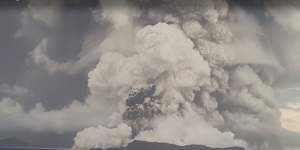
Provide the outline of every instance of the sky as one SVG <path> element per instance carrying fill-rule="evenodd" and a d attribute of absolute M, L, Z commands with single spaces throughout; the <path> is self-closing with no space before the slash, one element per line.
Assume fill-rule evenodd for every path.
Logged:
<path fill-rule="evenodd" d="M 71 147 L 75 143 L 74 148 L 92 147 L 98 144 L 108 147 L 119 146 L 134 139 L 181 144 L 203 144 L 222 147 L 235 145 L 248 147 L 254 150 L 270 149 L 279 145 L 286 150 L 293 150 L 299 148 L 300 130 L 300 46 L 298 42 L 300 38 L 300 25 L 298 21 L 300 14 L 300 4 L 295 0 L 253 0 L 249 1 L 235 0 L 225 2 L 221 0 L 195 2 L 194 6 L 179 0 L 173 3 L 168 0 L 156 1 L 130 1 L 67 0 L 61 1 L 15 0 L 0 0 L 0 71 L 0 138 L 16 137 L 37 145 L 46 146 Z M 150 99 L 155 103 L 160 100 L 158 109 L 154 103 L 149 116 L 140 120 L 130 118 L 130 113 L 139 114 L 132 109 L 139 109 L 124 104 L 129 90 L 142 88 L 147 89 L 153 84 L 157 86 L 156 93 L 143 97 Z M 193 133 L 210 135 L 205 139 L 191 136 Z M 201 100 L 190 100 L 190 93 Z M 182 132 L 177 132 L 175 127 L 182 128 Z M 91 143 L 83 143 L 88 138 Z M 100 138 L 111 141 L 109 144 Z M 188 127 L 184 122 L 191 122 Z M 171 123 L 174 128 L 167 128 Z M 263 139 L 267 143 L 259 143 Z M 203 18 L 197 21 L 197 17 Z"/>

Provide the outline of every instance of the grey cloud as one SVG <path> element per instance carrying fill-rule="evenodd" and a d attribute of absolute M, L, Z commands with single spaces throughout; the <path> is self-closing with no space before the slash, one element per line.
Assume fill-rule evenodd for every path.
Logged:
<path fill-rule="evenodd" d="M 5 73 L 0 79 L 7 82 L 0 83 L 0 91 L 3 97 L 0 103 L 0 121 L 5 123 L 0 125 L 0 130 L 19 130 L 65 132 L 73 132 L 89 126 L 98 126 L 81 130 L 75 139 L 75 147 L 92 147 L 101 144 L 111 147 L 119 146 L 132 140 L 131 134 L 136 135 L 138 139 L 159 140 L 179 144 L 189 144 L 232 145 L 242 145 L 257 150 L 286 147 L 298 147 L 294 142 L 282 142 L 281 129 L 279 119 L 280 115 L 276 98 L 276 88 L 282 88 L 282 84 L 276 80 L 288 80 L 292 77 L 297 78 L 298 55 L 297 34 L 297 24 L 294 18 L 285 20 L 282 16 L 299 13 L 295 6 L 289 6 L 292 1 L 284 2 L 274 0 L 272 5 L 266 3 L 267 7 L 259 3 L 260 12 L 265 12 L 269 15 L 259 14 L 242 5 L 249 3 L 235 1 L 228 4 L 222 0 L 184 2 L 179 0 L 172 1 L 162 0 L 159 7 L 153 1 L 123 2 L 116 1 L 101 3 L 97 9 L 89 7 L 81 8 L 77 11 L 67 8 L 67 1 L 53 1 L 53 5 L 46 5 L 49 1 L 30 1 L 28 8 L 23 10 L 22 22 L 18 22 L 19 18 L 14 18 L 11 22 L 21 25 L 9 31 L 11 36 L 3 48 L 24 49 L 16 62 L 5 60 L 1 61 L 18 66 L 12 69 L 6 65 L 2 67 Z M 144 98 L 143 103 L 138 107 L 126 105 L 127 95 L 137 89 L 144 89 L 150 85 L 155 85 L 157 89 L 150 97 Z M 284 6 L 295 7 L 294 12 L 278 11 L 278 2 Z M 206 130 L 211 137 L 199 140 L 191 134 L 196 132 L 200 135 Z M 107 136 L 111 143 L 99 141 L 93 131 Z M 187 129 L 174 133 L 175 129 L 168 126 L 172 124 L 176 127 L 184 128 L 186 122 L 190 122 Z M 297 91 L 285 91 L 287 96 L 279 99 L 294 98 Z M 123 117 L 136 111 L 135 115 L 146 114 L 139 119 Z M 12 41 L 16 41 L 26 39 L 23 45 L 15 46 Z M 284 134 L 287 139 L 295 135 Z M 14 56 L 15 52 L 4 51 Z M 78 123 L 78 117 L 85 118 Z M 70 4 L 81 3 L 79 0 Z M 293 43 L 292 49 L 288 46 Z M 90 139 L 88 144 L 85 139 Z"/>

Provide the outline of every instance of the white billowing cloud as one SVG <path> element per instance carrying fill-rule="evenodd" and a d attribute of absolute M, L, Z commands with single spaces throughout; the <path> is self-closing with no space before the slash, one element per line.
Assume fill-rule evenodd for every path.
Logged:
<path fill-rule="evenodd" d="M 136 29 L 134 44 L 131 49 L 126 46 L 108 50 L 100 57 L 100 61 L 96 68 L 89 75 L 89 84 L 91 95 L 88 103 L 100 104 L 105 103 L 109 104 L 111 110 L 125 115 L 132 112 L 137 115 L 154 111 L 151 115 L 133 119 L 124 117 L 120 121 L 130 126 L 136 139 L 148 140 L 159 142 L 163 141 L 180 145 L 191 144 L 202 144 L 216 147 L 240 145 L 245 146 L 242 140 L 235 140 L 237 137 L 246 141 L 251 149 L 275 148 L 280 146 L 273 144 L 280 128 L 279 118 L 280 114 L 274 101 L 274 92 L 272 87 L 273 75 L 271 70 L 276 70 L 275 74 L 282 71 L 281 62 L 277 60 L 276 53 L 263 40 L 263 31 L 255 18 L 240 10 L 232 11 L 227 19 L 227 5 L 211 1 L 204 3 L 193 1 L 185 3 L 178 1 L 166 1 L 167 6 L 162 6 L 178 12 L 171 15 L 179 21 L 166 21 L 171 24 L 161 22 Z M 124 105 L 132 87 L 144 87 L 150 84 L 156 85 L 155 98 L 149 100 L 153 100 L 155 110 L 150 109 L 141 104 L 134 106 Z M 186 14 L 190 15 L 187 19 L 183 18 Z M 113 45 L 111 41 L 106 45 Z M 208 137 L 202 140 L 201 136 Z M 103 101 L 97 101 L 101 97 Z M 169 126 L 174 124 L 174 128 Z"/>
<path fill-rule="evenodd" d="M 24 109 L 21 105 L 12 99 L 8 98 L 3 98 L 0 102 L 0 119 L 1 123 L 0 130 L 11 130 L 24 129 L 34 131 L 54 131 L 59 132 L 72 131 L 76 131 L 88 126 L 92 126 L 92 125 L 101 123 L 104 119 L 98 119 L 103 117 L 101 113 L 101 109 L 97 110 L 92 109 L 80 103 L 75 101 L 69 106 L 61 110 L 54 110 L 46 111 L 41 104 L 37 104 L 34 108 L 28 111 Z M 81 117 L 81 121 L 77 120 Z"/>
<path fill-rule="evenodd" d="M 280 128 L 279 111 L 274 101 L 274 91 L 272 85 L 275 74 L 287 68 L 291 69 L 288 64 L 292 64 L 297 70 L 297 48 L 297 44 L 292 45 L 293 50 L 289 50 L 288 56 L 293 55 L 292 59 L 284 63 L 279 59 L 278 51 L 274 51 L 265 40 L 265 33 L 255 18 L 239 9 L 228 12 L 228 4 L 225 0 L 197 1 L 165 0 L 167 6 L 160 6 L 167 9 L 157 13 L 152 20 L 161 20 L 150 25 L 135 26 L 135 18 L 141 19 L 145 16 L 138 18 L 141 12 L 137 9 L 133 9 L 124 1 L 101 1 L 105 8 L 102 17 L 112 24 L 112 31 L 96 49 L 89 51 L 81 51 L 79 60 L 60 63 L 50 59 L 47 55 L 47 40 L 43 40 L 40 44 L 31 54 L 33 62 L 43 66 L 51 73 L 59 72 L 78 73 L 93 61 L 99 61 L 96 67 L 89 73 L 88 85 L 90 93 L 83 104 L 76 102 L 61 110 L 45 111 L 40 104 L 28 112 L 17 103 L 10 99 L 3 99 L 0 104 L 2 118 L 13 117 L 2 128 L 9 128 L 9 124 L 13 124 L 17 128 L 24 128 L 34 130 L 45 130 L 64 131 L 75 130 L 89 126 L 98 126 L 85 129 L 76 135 L 74 149 L 123 147 L 132 140 L 136 139 L 160 142 L 167 142 L 181 145 L 192 144 L 201 144 L 214 147 L 235 146 L 248 146 L 253 150 L 282 148 L 276 144 L 276 137 Z M 132 106 L 126 104 L 128 97 L 134 88 L 145 90 L 150 85 L 156 85 L 152 97 L 140 98 L 143 103 L 139 102 Z M 141 115 L 137 118 L 125 117 L 129 115 Z M 85 119 L 79 122 L 77 117 Z"/>
<path fill-rule="evenodd" d="M 193 49 L 194 45 L 184 34 L 178 26 L 161 23 L 151 26 L 147 26 L 139 30 L 136 34 L 136 43 L 134 55 L 129 56 L 123 55 L 122 51 L 118 52 L 107 53 L 100 57 L 100 61 L 96 68 L 89 74 L 89 85 L 91 93 L 90 98 L 87 102 L 94 105 L 108 103 L 111 110 L 123 113 L 128 106 L 124 106 L 125 100 L 132 85 L 143 85 L 151 83 L 157 85 L 157 94 L 162 95 L 160 107 L 158 106 L 166 116 L 161 118 L 157 117 L 156 121 L 150 121 L 149 123 L 153 130 L 147 130 L 137 133 L 137 139 L 144 140 L 149 140 L 159 142 L 163 141 L 178 144 L 202 144 L 216 147 L 231 146 L 236 145 L 245 146 L 245 143 L 240 140 L 235 140 L 234 134 L 230 132 L 223 133 L 209 123 L 205 123 L 203 116 L 197 116 L 197 111 L 192 108 L 184 108 L 192 103 L 192 97 L 186 98 L 187 95 L 197 86 L 209 84 L 210 69 L 199 53 Z M 75 139 L 75 147 L 79 144 L 79 147 L 94 147 L 98 143 L 81 143 L 77 143 L 77 139 L 81 139 L 81 137 L 89 138 L 95 138 L 96 135 L 88 135 L 88 132 L 97 132 L 98 128 L 90 128 L 85 132 L 80 132 Z M 217 105 L 206 101 L 205 104 L 216 118 L 221 117 L 215 110 Z M 184 112 L 181 117 L 177 112 L 182 109 L 188 109 L 193 115 Z M 171 124 L 176 125 L 173 129 L 169 127 L 169 131 L 162 131 Z M 180 133 L 174 132 L 180 126 L 182 129 Z M 199 138 L 211 134 L 211 138 Z M 184 127 L 186 122 L 189 122 L 190 127 Z M 112 130 L 115 128 L 108 128 L 105 130 Z M 184 89 L 184 94 L 180 89 Z"/>
<path fill-rule="evenodd" d="M 203 59 L 193 48 L 192 42 L 187 39 L 177 26 L 169 25 L 162 23 L 160 23 L 154 26 L 148 26 L 138 32 L 136 37 L 137 41 L 136 50 L 135 54 L 130 57 L 127 57 L 119 53 L 108 53 L 102 56 L 101 60 L 97 66 L 89 75 L 89 85 L 91 94 L 88 103 L 98 103 L 102 104 L 105 101 L 110 104 L 111 109 L 117 108 L 117 104 L 123 101 L 128 95 L 129 89 L 134 85 L 141 85 L 149 83 L 147 82 L 152 82 L 158 85 L 158 88 L 163 90 L 170 87 L 177 88 L 183 88 L 192 87 L 203 83 L 209 76 L 210 70 L 207 63 Z M 102 97 L 100 102 L 97 97 Z"/>
<path fill-rule="evenodd" d="M 75 139 L 74 138 L 76 145 L 72 148 L 75 149 L 81 149 L 100 148 L 104 148 L 102 149 L 111 148 L 117 148 L 125 146 L 131 141 L 131 128 L 127 125 L 123 123 L 114 128 L 107 128 L 102 126 L 94 127 L 87 128 L 77 133 L 77 135 Z"/>
<path fill-rule="evenodd" d="M 154 26 L 148 26 L 138 32 L 136 37 L 137 41 L 136 50 L 135 54 L 130 57 L 127 57 L 119 53 L 108 53 L 102 56 L 98 65 L 89 75 L 89 85 L 91 92 L 91 96 L 101 97 L 105 100 L 106 98 L 109 102 L 118 101 L 127 97 L 128 91 L 132 85 L 144 84 L 152 80 L 160 86 L 183 87 L 191 87 L 204 82 L 209 76 L 210 69 L 199 53 L 193 49 L 193 43 L 185 37 L 185 35 L 181 32 L 177 26 L 169 25 L 162 23 L 160 23 Z M 167 74 L 167 76 L 160 79 L 162 74 Z"/>
<path fill-rule="evenodd" d="M 230 132 L 222 132 L 215 128 L 214 128 L 204 120 L 199 115 L 192 112 L 187 112 L 184 117 L 178 115 L 164 116 L 157 118 L 154 122 L 154 129 L 146 131 L 142 131 L 135 139 L 140 140 L 155 142 L 171 143 L 179 145 L 184 145 L 197 144 L 204 145 L 212 147 L 229 147 L 233 145 L 247 147 L 246 143 L 241 140 L 234 140 L 234 134 Z"/>
<path fill-rule="evenodd" d="M 184 33 L 177 27 L 172 25 L 168 25 L 163 23 L 159 23 L 154 26 L 146 26 L 144 29 L 137 33 L 137 48 L 140 53 L 152 59 L 153 63 L 155 62 L 158 64 L 153 64 L 158 68 L 164 67 L 166 71 L 170 72 L 170 80 L 173 80 L 175 86 L 180 87 L 189 87 L 194 86 L 199 83 L 204 82 L 205 78 L 209 76 L 210 72 L 210 69 L 207 63 L 197 51 L 193 49 L 194 45 L 191 40 L 184 36 Z"/>
<path fill-rule="evenodd" d="M 118 123 L 121 117 L 113 118 L 102 118 L 105 116 L 110 116 L 124 110 L 124 101 L 128 95 L 128 91 L 133 85 L 144 84 L 150 81 L 158 84 L 160 89 L 171 88 L 181 95 L 178 90 L 181 88 L 188 88 L 203 84 L 208 79 L 210 72 L 208 65 L 197 51 L 193 49 L 193 44 L 177 26 L 161 23 L 154 26 L 149 26 L 142 29 L 138 32 L 136 38 L 137 42 L 136 49 L 132 52 L 136 53 L 129 57 L 122 54 L 122 50 L 111 53 L 107 52 L 101 57 L 101 60 L 95 69 L 89 73 L 89 84 L 90 94 L 86 100 L 86 103 L 73 102 L 71 105 L 61 110 L 53 110 L 47 111 L 40 104 L 27 112 L 20 104 L 11 99 L 7 98 L 2 100 L 0 106 L 6 109 L 1 109 L 1 118 L 10 118 L 6 123 L 1 125 L 2 129 L 13 129 L 18 128 L 39 131 L 55 131 L 60 132 L 77 130 L 89 126 L 99 124 L 103 124 L 108 120 Z M 39 49 L 32 52 L 37 62 L 46 63 L 51 61 L 44 57 L 42 49 Z M 65 68 L 61 68 L 53 62 L 46 65 L 58 69 L 70 69 L 69 66 Z M 78 122 L 78 118 L 84 119 Z"/>

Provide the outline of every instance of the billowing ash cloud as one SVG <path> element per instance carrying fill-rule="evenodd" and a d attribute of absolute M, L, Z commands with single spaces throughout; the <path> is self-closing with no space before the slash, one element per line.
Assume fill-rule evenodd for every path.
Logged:
<path fill-rule="evenodd" d="M 89 82 L 91 93 L 90 97 L 92 100 L 102 97 L 98 105 L 109 104 L 113 115 L 120 120 L 113 119 L 110 123 L 101 125 L 97 128 L 89 128 L 80 132 L 75 139 L 75 149 L 101 147 L 106 148 L 123 146 L 125 143 L 102 144 L 102 142 L 86 143 L 82 141 L 91 141 L 91 136 L 101 141 L 101 136 L 97 137 L 91 133 L 93 129 L 100 134 L 107 135 L 107 130 L 119 132 L 119 125 L 125 123 L 130 127 L 132 132 L 123 138 L 126 142 L 128 137 L 132 139 L 165 142 L 182 145 L 191 144 L 202 144 L 217 147 L 222 147 L 236 145 L 247 147 L 250 149 L 281 148 L 277 143 L 277 131 L 280 127 L 279 118 L 280 114 L 274 101 L 274 91 L 272 87 L 273 81 L 276 77 L 275 73 L 282 73 L 284 69 L 276 57 L 276 53 L 259 38 L 263 38 L 262 30 L 254 17 L 238 8 L 230 12 L 226 1 L 218 0 L 216 1 L 162 1 L 159 6 L 151 7 L 155 3 L 149 2 L 140 2 L 136 4 L 126 3 L 123 10 L 134 6 L 147 9 L 138 11 L 134 14 L 128 9 L 126 13 L 128 22 L 116 22 L 120 16 L 111 16 L 112 23 L 117 25 L 114 34 L 128 28 L 135 28 L 130 35 L 134 33 L 134 41 L 126 41 L 131 44 L 120 47 L 109 46 L 112 50 L 108 51 L 103 48 L 104 53 L 100 58 L 99 64 L 89 75 Z M 120 9 L 111 8 L 112 11 Z"/>
<path fill-rule="evenodd" d="M 297 42 L 292 41 L 294 48 L 288 48 L 288 43 L 298 37 L 294 32 L 298 32 L 296 19 L 300 12 L 289 3 L 285 4 L 288 9 L 278 9 L 278 5 L 285 2 L 274 0 L 265 3 L 267 16 L 263 16 L 277 23 L 267 30 L 256 17 L 235 5 L 230 5 L 224 0 L 163 0 L 159 1 L 143 0 L 130 1 L 122 0 L 114 0 L 110 1 L 100 0 L 98 10 L 93 10 L 95 22 L 105 29 L 95 29 L 95 33 L 86 36 L 83 46 L 76 58 L 59 61 L 52 58 L 48 52 L 54 37 L 48 33 L 39 38 L 40 32 L 35 35 L 28 35 L 33 39 L 39 39 L 37 46 L 30 54 L 29 62 L 42 68 L 51 75 L 61 73 L 71 76 L 88 72 L 88 85 L 89 93 L 84 102 L 75 101 L 61 110 L 46 110 L 40 103 L 28 112 L 19 104 L 10 98 L 4 98 L 0 103 L 0 119 L 12 115 L 6 124 L 1 124 L 0 128 L 7 129 L 12 123 L 18 128 L 38 130 L 56 131 L 60 132 L 81 130 L 74 139 L 75 143 L 73 149 L 106 148 L 113 148 L 125 146 L 133 140 L 142 140 L 171 143 L 180 145 L 199 144 L 215 147 L 241 146 L 251 150 L 282 149 L 278 138 L 281 131 L 280 119 L 280 113 L 275 100 L 275 87 L 276 79 L 292 72 L 299 73 Z M 62 3 L 56 1 L 49 6 L 37 1 L 31 1 L 30 6 L 25 14 L 23 25 L 16 36 L 28 36 L 23 28 L 28 28 L 28 18 L 42 23 L 52 30 L 59 26 Z M 287 43 L 275 49 L 276 43 Z M 279 34 L 275 38 L 271 38 L 272 34 Z M 281 55 L 286 48 L 288 53 Z M 100 36 L 96 33 L 106 33 Z M 292 18 L 285 18 L 291 14 Z"/>

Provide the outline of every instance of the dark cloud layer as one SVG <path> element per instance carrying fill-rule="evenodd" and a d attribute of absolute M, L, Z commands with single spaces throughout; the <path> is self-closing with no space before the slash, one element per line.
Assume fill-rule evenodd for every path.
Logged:
<path fill-rule="evenodd" d="M 25 10 L 29 1 L 21 0 L 22 1 L 3 0 L 0 5 L 1 9 L 0 18 L 2 21 L 0 29 L 1 34 L 0 39 L 1 42 L 0 47 L 1 52 L 0 59 L 0 67 L 1 71 L 0 78 L 0 84 L 7 84 L 12 85 L 17 84 L 29 90 L 31 94 L 15 96 L 21 103 L 27 107 L 33 106 L 36 102 L 42 102 L 47 109 L 61 108 L 75 100 L 83 100 L 87 93 L 86 86 L 87 77 L 85 72 L 78 75 L 71 76 L 61 73 L 50 75 L 46 72 L 42 66 L 38 66 L 28 62 L 29 52 L 33 50 L 43 37 L 49 37 L 48 52 L 48 56 L 52 59 L 59 62 L 63 62 L 69 59 L 77 59 L 80 51 L 82 47 L 83 39 L 96 25 L 93 21 L 91 9 L 97 7 L 98 1 L 93 0 L 83 1 L 63 1 L 63 7 L 67 8 L 62 10 L 62 21 L 56 28 L 50 28 L 38 21 L 31 19 L 28 25 L 22 28 L 22 14 Z M 24 30 L 22 36 L 16 36 L 19 29 Z"/>
<path fill-rule="evenodd" d="M 26 10 L 29 0 L 23 0 L 18 1 L 12 0 L 1 0 L 0 3 L 0 53 L 0 86 L 1 84 L 0 95 L 1 98 L 9 96 L 19 101 L 25 108 L 30 109 L 37 103 L 42 103 L 46 109 L 61 109 L 76 100 L 83 101 L 87 93 L 87 77 L 86 72 L 71 76 L 61 73 L 51 75 L 46 72 L 43 67 L 35 65 L 28 61 L 30 51 L 35 48 L 42 38 L 46 36 L 50 38 L 49 50 L 48 55 L 53 59 L 57 61 L 63 62 L 67 59 L 76 59 L 82 47 L 83 39 L 90 29 L 96 28 L 96 24 L 93 22 L 91 9 L 97 7 L 99 1 L 95 0 L 66 0 L 64 3 L 63 22 L 59 27 L 52 29 L 41 23 L 31 19 L 28 27 L 25 27 L 25 35 L 20 37 L 16 35 L 22 27 L 22 13 Z M 12 137 L 16 137 L 27 140 L 31 143 L 42 146 L 71 146 L 73 142 L 74 133 L 69 133 L 59 134 L 51 132 L 34 132 L 15 129 L 15 131 L 0 131 L 1 138 Z M 22 90 L 27 91 L 22 93 Z"/>

